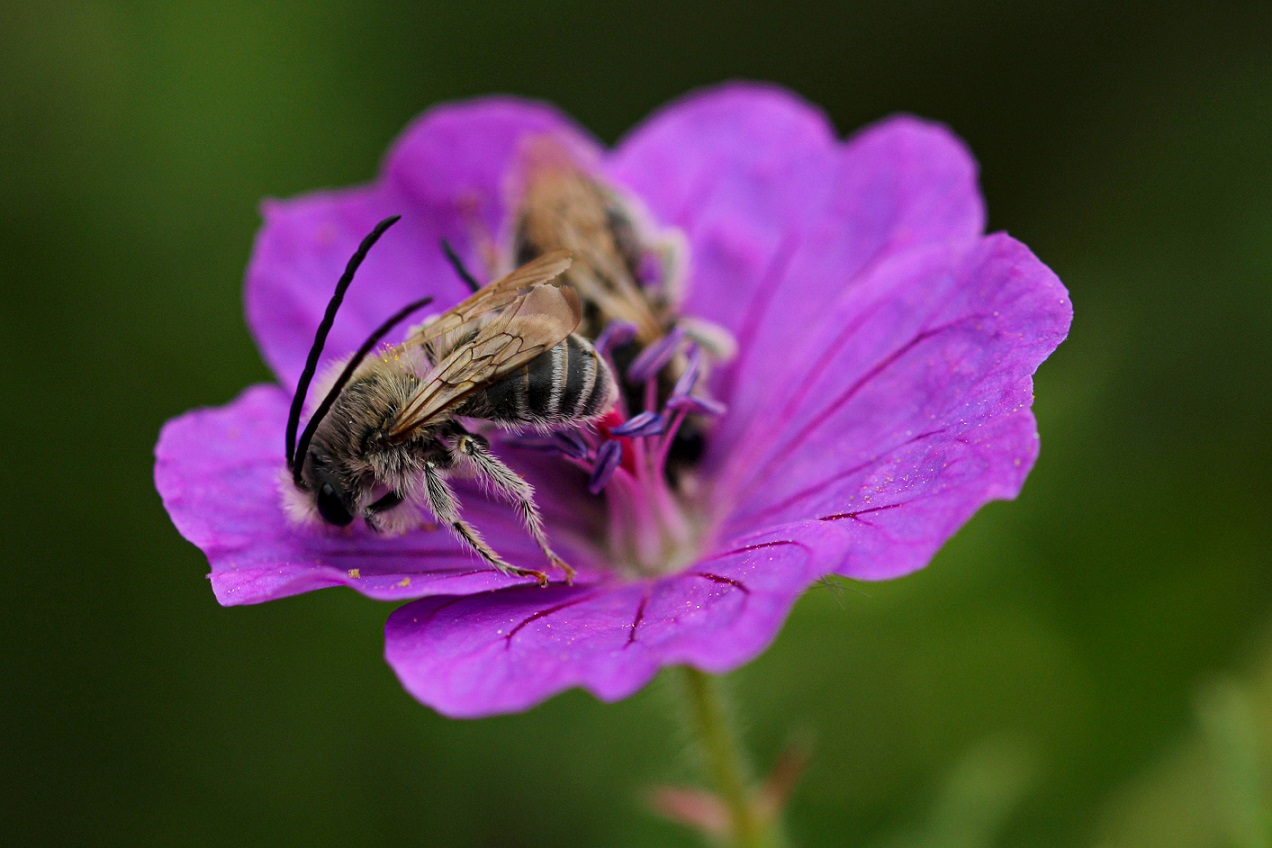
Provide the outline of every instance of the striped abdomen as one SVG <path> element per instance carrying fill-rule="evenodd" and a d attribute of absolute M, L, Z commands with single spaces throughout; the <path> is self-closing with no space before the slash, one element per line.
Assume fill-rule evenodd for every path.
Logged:
<path fill-rule="evenodd" d="M 472 396 L 456 413 L 461 416 L 483 418 L 505 423 L 542 424 L 564 424 L 595 418 L 607 410 L 612 400 L 613 381 L 608 367 L 584 338 L 572 334 L 563 342 L 516 371 Z"/>

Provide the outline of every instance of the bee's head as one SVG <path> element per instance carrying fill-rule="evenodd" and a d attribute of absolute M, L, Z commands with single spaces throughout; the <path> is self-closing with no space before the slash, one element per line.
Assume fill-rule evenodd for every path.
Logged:
<path fill-rule="evenodd" d="M 291 468 L 280 469 L 278 484 L 284 509 L 293 524 L 303 525 L 324 524 L 337 527 L 349 526 L 360 513 L 359 500 L 356 488 L 344 481 L 323 450 L 314 445 L 307 451 L 300 475 L 296 475 Z"/>
<path fill-rule="evenodd" d="M 324 345 L 344 295 L 365 255 L 383 233 L 399 219 L 398 215 L 382 220 L 363 240 L 349 261 L 317 329 L 314 341 L 293 397 L 285 435 L 287 472 L 291 482 L 285 499 L 288 511 L 301 518 L 311 517 L 314 510 L 325 523 L 337 526 L 348 526 L 358 514 L 358 493 L 347 482 L 349 476 L 340 474 L 330 454 L 322 448 L 322 439 L 315 440 L 316 433 L 360 363 L 390 330 L 409 315 L 432 302 L 432 297 L 420 299 L 400 310 L 379 326 L 349 360 L 297 439 L 300 415 Z"/>
<path fill-rule="evenodd" d="M 319 450 L 311 448 L 308 452 L 302 477 L 304 488 L 312 500 L 318 514 L 325 523 L 336 526 L 343 527 L 351 524 L 357 511 L 355 494 L 347 488 L 326 456 Z"/>

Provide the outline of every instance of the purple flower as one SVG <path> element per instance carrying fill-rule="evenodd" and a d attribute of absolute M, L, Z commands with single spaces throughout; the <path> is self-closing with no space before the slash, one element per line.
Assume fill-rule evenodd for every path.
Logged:
<path fill-rule="evenodd" d="M 1003 234 L 986 235 L 975 165 L 965 147 L 943 127 L 908 117 L 888 118 L 841 143 L 822 113 L 779 88 L 731 84 L 690 96 L 662 110 L 609 152 L 555 109 L 536 103 L 497 97 L 435 108 L 414 123 L 392 147 L 379 178 L 369 185 L 268 203 L 247 275 L 247 321 L 281 385 L 254 386 L 225 407 L 194 411 L 167 424 L 157 445 L 156 483 L 178 530 L 209 556 L 213 591 L 223 605 L 254 603 L 339 584 L 383 600 L 415 599 L 392 613 L 387 624 L 387 659 L 412 695 L 449 716 L 478 716 L 524 709 L 570 686 L 583 686 L 605 701 L 626 697 L 670 663 L 721 673 L 752 659 L 770 643 L 803 588 L 826 574 L 878 581 L 918 570 L 984 502 L 1015 497 L 1038 453 L 1030 375 L 1067 334 L 1072 309 L 1063 285 L 1026 247 Z M 362 527 L 338 533 L 288 524 L 277 487 L 288 402 L 332 286 L 361 238 L 387 214 L 404 216 L 367 258 L 327 344 L 332 358 L 346 354 L 401 304 L 431 293 L 443 309 L 467 294 L 437 247 L 445 237 L 471 259 L 480 255 L 480 233 L 506 239 L 515 162 L 525 142 L 548 135 L 567 145 L 617 189 L 640 203 L 654 226 L 684 237 L 686 278 L 682 314 L 730 332 L 737 355 L 700 373 L 700 357 L 664 409 L 665 427 L 639 427 L 623 444 L 591 437 L 587 452 L 614 467 L 601 495 L 591 495 L 583 445 L 567 439 L 574 458 L 507 439 L 494 449 L 534 484 L 553 546 L 580 572 L 574 584 L 542 588 L 498 574 L 439 531 L 384 538 Z M 538 568 L 543 558 L 510 509 L 460 485 L 465 515 L 510 562 Z M 706 435 L 705 452 L 683 485 L 669 484 L 657 460 L 683 412 L 722 411 Z"/>

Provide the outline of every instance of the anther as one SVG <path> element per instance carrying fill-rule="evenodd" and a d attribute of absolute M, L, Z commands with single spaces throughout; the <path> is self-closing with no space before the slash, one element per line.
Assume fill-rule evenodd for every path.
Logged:
<path fill-rule="evenodd" d="M 637 330 L 635 325 L 625 321 L 612 321 L 606 325 L 597 338 L 593 345 L 597 353 L 603 356 L 613 349 L 629 342 L 636 336 Z"/>
<path fill-rule="evenodd" d="M 684 395 L 679 397 L 673 397 L 666 404 L 667 409 L 678 411 L 696 412 L 710 416 L 721 416 L 727 409 L 726 405 L 713 399 L 692 395 Z"/>
<path fill-rule="evenodd" d="M 577 432 L 570 430 L 554 433 L 554 442 L 561 452 L 572 459 L 584 460 L 590 455 L 590 448 Z"/>
<path fill-rule="evenodd" d="M 620 442 L 611 440 L 604 443 L 597 452 L 596 462 L 589 483 L 589 491 L 593 494 L 599 494 L 605 487 L 617 469 L 622 459 L 622 448 Z"/>
<path fill-rule="evenodd" d="M 695 344 L 690 347 L 687 357 L 687 366 L 678 379 L 673 389 L 672 398 L 677 398 L 689 395 L 697 383 L 702 371 L 702 353 L 700 348 Z"/>
<path fill-rule="evenodd" d="M 613 435 L 637 438 L 660 434 L 664 431 L 665 423 L 664 417 L 656 412 L 645 411 L 638 414 L 610 431 Z"/>
<path fill-rule="evenodd" d="M 670 333 L 644 349 L 633 361 L 626 372 L 629 381 L 636 384 L 643 383 L 655 377 L 662 368 L 673 358 L 685 336 L 684 332 L 678 325 Z"/>

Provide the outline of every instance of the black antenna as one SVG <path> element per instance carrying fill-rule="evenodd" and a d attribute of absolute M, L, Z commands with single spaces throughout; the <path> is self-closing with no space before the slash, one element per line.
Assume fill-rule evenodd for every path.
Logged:
<path fill-rule="evenodd" d="M 317 329 L 314 342 L 309 352 L 306 364 L 298 382 L 291 406 L 286 431 L 286 460 L 289 468 L 296 469 L 295 456 L 296 435 L 299 424 L 299 418 L 324 345 L 344 296 L 359 266 L 372 246 L 388 228 L 399 220 L 401 216 L 395 215 L 383 220 L 364 238 L 356 252 L 351 257 L 328 305 L 324 316 Z"/>
<path fill-rule="evenodd" d="M 301 485 L 303 465 L 309 445 L 319 424 L 329 411 L 343 388 L 349 381 L 360 363 L 390 330 L 412 313 L 432 302 L 431 296 L 410 303 L 391 316 L 371 334 L 345 366 L 338 378 L 313 414 L 300 438 L 297 448 L 297 458 L 293 467 L 293 478 L 297 485 Z"/>
<path fill-rule="evenodd" d="M 444 254 L 458 275 L 469 287 L 474 293 L 481 289 L 481 285 L 466 268 L 461 260 L 447 240 L 444 238 L 439 241 Z"/>

